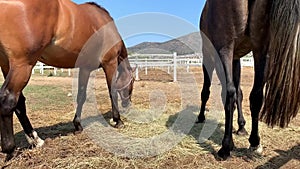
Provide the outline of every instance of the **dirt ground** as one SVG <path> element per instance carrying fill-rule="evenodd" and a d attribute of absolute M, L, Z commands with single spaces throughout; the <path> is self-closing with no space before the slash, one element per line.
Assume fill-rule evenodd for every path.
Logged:
<path fill-rule="evenodd" d="M 259 124 L 261 140 L 264 150 L 262 155 L 255 155 L 248 151 L 249 144 L 248 139 L 249 135 L 245 136 L 233 136 L 235 147 L 231 154 L 231 158 L 225 161 L 220 161 L 216 155 L 221 145 L 224 129 L 224 118 L 222 117 L 212 135 L 204 143 L 198 140 L 200 132 L 205 126 L 201 124 L 194 124 L 180 141 L 169 149 L 158 154 L 140 157 L 119 156 L 98 144 L 95 135 L 91 135 L 88 129 L 84 133 L 73 135 L 74 129 L 72 122 L 74 115 L 75 105 L 73 100 L 75 96 L 69 96 L 74 88 L 73 83 L 74 77 L 60 76 L 51 76 L 35 74 L 31 79 L 29 84 L 24 91 L 27 98 L 27 111 L 31 122 L 41 138 L 45 139 L 45 145 L 41 148 L 31 148 L 25 138 L 24 133 L 18 121 L 14 116 L 14 129 L 17 147 L 16 156 L 10 161 L 5 161 L 5 154 L 0 154 L 0 167 L 5 168 L 112 168 L 238 168 L 299 168 L 300 164 L 300 119 L 299 114 L 286 129 L 270 128 L 263 123 Z M 109 140 L 114 133 L 118 133 L 135 138 L 145 138 L 154 137 L 169 130 L 184 110 L 182 101 L 185 90 L 180 85 L 185 76 L 179 77 L 177 82 L 172 82 L 172 76 L 168 74 L 166 70 L 158 69 L 150 69 L 146 76 L 144 71 L 140 71 L 140 80 L 135 82 L 134 91 L 132 98 L 133 104 L 140 110 L 145 110 L 140 114 L 131 116 L 125 113 L 122 117 L 125 123 L 125 128 L 107 130 L 110 126 L 103 127 L 103 133 L 107 134 L 107 141 L 112 143 L 111 147 L 122 149 L 121 145 L 115 145 L 115 140 Z M 95 72 L 95 86 L 91 88 L 96 94 L 97 103 L 94 107 L 108 119 L 111 107 L 103 71 Z M 253 81 L 253 68 L 243 67 L 242 72 L 241 87 L 244 93 L 243 110 L 246 120 L 246 129 L 250 134 L 251 128 L 251 119 L 249 105 L 249 94 L 251 90 Z M 186 104 L 193 107 L 193 116 L 197 116 L 201 102 L 199 96 L 202 86 L 203 80 L 201 68 L 191 68 L 196 82 L 194 86 L 198 92 L 193 95 L 199 99 L 193 99 L 191 103 Z M 159 115 L 147 110 L 151 108 L 151 98 L 159 109 L 164 109 Z M 209 120 L 209 113 L 213 111 L 211 105 L 215 105 L 215 98 L 210 98 L 208 105 L 209 110 L 206 114 Z M 212 85 L 218 88 L 219 83 L 215 80 Z M 95 100 L 87 99 L 87 106 Z M 86 118 L 95 119 L 87 113 Z M 152 121 L 145 123 L 141 123 L 144 119 Z M 128 152 L 131 147 L 137 148 L 132 145 L 128 145 Z M 235 115 L 234 128 L 237 128 Z M 162 149 L 168 145 L 160 145 Z M 159 103 L 164 103 L 161 108 Z"/>

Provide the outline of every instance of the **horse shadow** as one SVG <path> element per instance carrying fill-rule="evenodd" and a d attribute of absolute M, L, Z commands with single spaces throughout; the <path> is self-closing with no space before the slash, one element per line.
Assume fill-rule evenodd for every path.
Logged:
<path fill-rule="evenodd" d="M 47 139 L 51 139 L 51 140 L 65 136 L 74 135 L 76 134 L 74 125 L 72 121 L 67 122 L 62 122 L 52 125 L 35 128 L 34 129 L 38 134 L 40 138 L 44 140 Z M 109 111 L 108 112 L 101 114 L 90 116 L 87 117 L 82 119 L 81 121 L 87 123 L 87 124 L 95 122 L 99 122 L 99 118 L 103 119 L 100 121 L 104 127 L 109 125 L 112 126 L 114 125 L 110 124 L 110 120 L 112 117 L 112 113 L 113 112 Z M 32 148 L 32 147 L 28 142 L 25 136 L 25 134 L 23 130 L 22 130 L 14 134 L 16 144 L 20 150 L 28 149 Z"/>
<path fill-rule="evenodd" d="M 184 134 L 191 136 L 195 139 L 197 140 L 197 144 L 205 151 L 208 151 L 212 153 L 217 160 L 217 152 L 213 146 L 212 144 L 207 141 L 202 142 L 204 141 L 199 142 L 199 140 L 200 134 L 204 126 L 204 123 L 196 123 L 197 117 L 198 116 L 192 112 L 194 112 L 199 109 L 198 108 L 197 106 L 187 106 L 186 108 L 177 113 L 173 115 L 170 115 L 167 121 L 166 122 L 166 127 L 172 130 L 176 133 L 177 131 L 173 129 L 175 127 L 173 127 L 176 122 L 176 121 L 182 113 L 191 117 L 188 119 L 192 119 L 192 120 L 188 122 L 192 124 L 192 126 L 188 132 L 187 130 Z M 217 126 L 215 130 L 212 135 L 207 139 L 218 145 L 221 145 L 223 133 L 225 132 L 221 129 L 222 125 L 223 124 L 217 124 Z M 208 120 L 206 121 L 210 123 L 210 122 L 214 123 L 216 122 Z"/>
<path fill-rule="evenodd" d="M 290 149 L 286 151 L 280 150 L 273 150 L 279 154 L 279 155 L 276 156 L 267 161 L 266 163 L 256 167 L 256 169 L 264 169 L 275 168 L 279 168 L 283 166 L 289 162 L 289 161 L 294 160 L 298 160 L 299 163 L 300 159 L 300 143 L 297 144 L 299 145 L 296 145 Z"/>
<path fill-rule="evenodd" d="M 185 109 L 173 115 L 169 116 L 169 117 L 166 123 L 166 127 L 173 130 L 175 132 L 177 131 L 172 129 L 174 128 L 173 126 L 176 120 L 182 112 L 183 114 L 190 116 L 195 116 L 190 118 L 191 119 L 195 119 L 189 122 L 194 124 L 193 125 L 188 132 L 184 133 L 185 134 L 189 136 L 192 136 L 196 141 L 197 139 L 197 144 L 205 151 L 211 152 L 215 159 L 219 161 L 223 161 L 222 160 L 217 154 L 218 150 L 215 145 L 217 145 L 221 147 L 224 134 L 224 124 L 223 122 L 219 122 L 216 120 L 210 119 L 206 119 L 205 123 L 196 123 L 197 118 L 198 114 L 194 114 L 193 112 L 199 112 L 199 110 L 198 106 L 187 106 Z M 231 152 L 233 157 L 243 157 L 244 160 L 248 161 L 249 159 L 253 159 L 253 153 L 249 152 L 248 148 L 240 148 L 234 147 L 233 151 Z M 205 128 L 206 123 L 207 124 L 215 124 L 212 126 L 216 128 L 211 132 L 213 133 L 207 137 L 209 138 L 203 138 L 203 134 L 201 137 L 201 132 L 207 132 L 202 130 L 206 130 L 209 128 Z M 244 136 L 238 136 L 241 137 L 246 137 Z M 254 156 L 257 157 L 257 155 Z"/>

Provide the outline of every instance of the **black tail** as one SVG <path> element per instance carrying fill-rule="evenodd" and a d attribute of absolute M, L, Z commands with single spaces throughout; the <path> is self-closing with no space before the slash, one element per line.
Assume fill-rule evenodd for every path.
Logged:
<path fill-rule="evenodd" d="M 265 103 L 260 118 L 268 124 L 272 126 L 277 125 L 281 127 L 287 126 L 291 119 L 299 112 L 300 102 L 300 0 L 273 0 L 270 16 L 270 30 L 271 36 L 269 54 L 268 71 L 266 77 L 266 92 Z"/>

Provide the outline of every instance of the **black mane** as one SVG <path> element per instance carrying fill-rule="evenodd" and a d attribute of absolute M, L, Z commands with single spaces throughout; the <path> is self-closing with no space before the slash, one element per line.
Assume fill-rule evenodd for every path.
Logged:
<path fill-rule="evenodd" d="M 108 11 L 106 9 L 95 2 L 88 2 L 85 4 L 89 4 L 95 6 L 104 11 L 108 14 L 110 15 Z"/>

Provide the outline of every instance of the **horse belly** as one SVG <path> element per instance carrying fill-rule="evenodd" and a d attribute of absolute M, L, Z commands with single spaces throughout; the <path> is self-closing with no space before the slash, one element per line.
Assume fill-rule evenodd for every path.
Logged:
<path fill-rule="evenodd" d="M 51 66 L 53 66 L 61 68 L 74 68 L 77 59 L 78 53 L 74 52 L 71 52 L 64 48 L 56 45 L 49 45 L 44 51 L 39 59 L 39 61 Z"/>
<path fill-rule="evenodd" d="M 246 36 L 243 36 L 238 39 L 236 39 L 234 51 L 234 59 L 238 59 L 244 56 L 250 52 L 252 47 L 251 42 L 249 37 L 245 35 Z"/>

